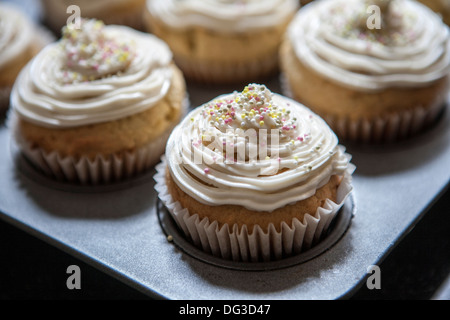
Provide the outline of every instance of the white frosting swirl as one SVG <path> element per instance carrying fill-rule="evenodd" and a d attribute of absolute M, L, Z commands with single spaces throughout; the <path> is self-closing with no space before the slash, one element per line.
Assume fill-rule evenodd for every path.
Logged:
<path fill-rule="evenodd" d="M 199 26 L 218 31 L 238 31 L 262 28 L 278 25 L 299 9 L 299 0 L 186 0 L 182 1 L 174 0 L 147 0 L 147 6 L 150 13 L 160 19 L 166 24 L 175 28 L 183 28 L 195 26 Z"/>
<path fill-rule="evenodd" d="M 19 55 L 26 50 L 33 38 L 33 27 L 31 23 L 24 14 L 12 6 L 5 4 L 0 4 L 0 70 L 12 61 Z"/>
<path fill-rule="evenodd" d="M 47 46 L 24 68 L 13 88 L 11 99 L 14 109 L 23 117 L 29 121 L 45 127 L 65 128 L 114 120 L 141 112 L 153 106 L 165 96 L 170 86 L 172 75 L 171 67 L 172 55 L 170 50 L 164 42 L 150 34 L 140 32 L 124 26 L 99 26 L 99 22 L 92 20 L 84 23 L 81 31 L 66 29 L 64 38 L 58 42 Z"/>
<path fill-rule="evenodd" d="M 323 120 L 305 107 L 294 101 L 270 92 L 265 86 L 252 84 L 241 93 L 235 93 L 224 95 L 194 110 L 175 128 L 167 144 L 166 155 L 171 175 L 177 185 L 187 194 L 202 203 L 213 206 L 222 205 L 240 205 L 250 210 L 267 212 L 310 197 L 334 175 L 343 175 L 349 164 L 350 157 L 338 143 L 337 137 Z"/>
<path fill-rule="evenodd" d="M 372 14 L 368 6 L 369 2 L 362 0 L 323 0 L 314 2 L 301 9 L 288 29 L 288 35 L 298 58 L 303 64 L 329 79 L 347 87 L 370 91 L 378 90 L 394 86 L 401 87 L 416 87 L 428 84 L 447 75 L 450 67 L 450 52 L 449 29 L 435 13 L 425 6 L 415 1 L 407 0 L 393 0 L 386 12 L 382 14 L 383 23 L 380 29 L 369 29 L 367 22 Z"/>

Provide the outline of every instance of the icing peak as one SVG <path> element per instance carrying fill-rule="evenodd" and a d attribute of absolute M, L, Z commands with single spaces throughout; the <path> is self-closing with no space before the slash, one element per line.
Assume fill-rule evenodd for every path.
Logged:
<path fill-rule="evenodd" d="M 295 128 L 295 124 L 290 115 L 291 111 L 277 104 L 273 99 L 272 92 L 263 85 L 253 84 L 248 84 L 241 93 L 235 92 L 234 97 L 227 99 L 217 99 L 203 106 L 203 116 L 209 120 L 211 125 L 217 127 L 220 131 L 224 132 L 228 129 L 240 129 L 245 130 L 250 129 L 254 129 L 258 131 L 261 129 L 278 129 L 282 132 L 288 132 Z"/>
<path fill-rule="evenodd" d="M 63 36 L 61 42 L 63 49 L 65 66 L 63 69 L 64 73 L 63 82 L 68 83 L 83 81 L 91 81 L 115 74 L 126 69 L 135 55 L 135 45 L 130 41 L 126 41 L 108 36 L 104 31 L 104 25 L 102 21 L 93 19 L 87 20 L 82 20 L 80 29 L 76 29 L 70 26 L 63 27 Z"/>

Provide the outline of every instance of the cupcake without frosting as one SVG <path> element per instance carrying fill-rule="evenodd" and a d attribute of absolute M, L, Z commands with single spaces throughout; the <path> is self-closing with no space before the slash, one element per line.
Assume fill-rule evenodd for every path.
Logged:
<path fill-rule="evenodd" d="M 148 0 L 145 20 L 148 30 L 167 42 L 174 53 L 175 60 L 188 78 L 202 82 L 215 83 L 231 83 L 244 82 L 243 85 L 255 79 L 273 75 L 278 69 L 278 50 L 281 38 L 289 22 L 299 7 L 299 2 L 295 0 L 248 0 L 244 1 L 216 0 L 194 0 L 182 1 L 170 0 L 166 1 Z"/>
<path fill-rule="evenodd" d="M 6 109 L 9 104 L 9 94 L 16 78 L 20 71 L 33 56 L 37 54 L 50 39 L 49 35 L 46 34 L 43 29 L 38 28 L 30 19 L 17 8 L 11 5 L 0 3 L 0 109 Z"/>
<path fill-rule="evenodd" d="M 393 141 L 413 135 L 432 123 L 446 104 L 447 98 L 450 55 L 449 29 L 433 11 L 416 1 L 406 0 L 378 1 L 372 0 L 325 0 L 313 2 L 299 11 L 289 28 L 280 51 L 280 58 L 287 89 L 294 98 L 306 105 L 325 119 L 336 133 L 343 139 L 371 142 Z M 379 26 L 374 25 L 373 14 L 377 12 L 369 10 L 371 5 L 377 5 L 380 10 Z"/>
<path fill-rule="evenodd" d="M 13 111 L 11 115 L 12 127 L 17 141 L 23 152 L 35 165 L 58 178 L 86 183 L 106 182 L 125 178 L 149 168 L 159 159 L 171 130 L 181 118 L 186 108 L 186 93 L 183 75 L 173 62 L 171 51 L 165 43 L 152 35 L 140 32 L 125 26 L 105 25 L 99 20 L 83 20 L 81 30 L 64 27 L 62 40 L 49 45 L 38 54 L 21 72 L 12 90 L 11 99 Z"/>
<path fill-rule="evenodd" d="M 157 167 L 156 189 L 160 198 L 188 238 L 204 250 L 222 258 L 238 261 L 266 261 L 279 259 L 305 250 L 313 245 L 327 229 L 351 190 L 351 175 L 354 169 L 343 146 L 339 145 L 337 137 L 323 120 L 301 104 L 272 92 L 263 85 L 249 84 L 243 91 L 223 95 L 191 111 L 175 129 L 169 138 L 164 159 Z"/>

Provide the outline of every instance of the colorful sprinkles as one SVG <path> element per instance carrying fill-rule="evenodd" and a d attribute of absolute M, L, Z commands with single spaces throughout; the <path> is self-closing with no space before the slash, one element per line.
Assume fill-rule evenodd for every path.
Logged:
<path fill-rule="evenodd" d="M 63 83 L 67 84 L 80 82 L 93 81 L 108 76 L 110 76 L 124 70 L 135 56 L 135 52 L 133 44 L 122 40 L 109 37 L 105 31 L 105 26 L 103 22 L 95 19 L 83 19 L 79 30 L 72 27 L 66 26 L 62 29 L 63 36 L 60 42 L 63 50 L 65 65 L 64 63 L 62 74 Z"/>

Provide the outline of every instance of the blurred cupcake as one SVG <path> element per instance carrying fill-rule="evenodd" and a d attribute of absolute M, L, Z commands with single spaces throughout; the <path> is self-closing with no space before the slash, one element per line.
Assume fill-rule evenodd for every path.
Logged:
<path fill-rule="evenodd" d="M 69 8 L 74 5 L 79 6 L 81 17 L 101 20 L 106 24 L 115 24 L 128 26 L 141 31 L 144 29 L 142 17 L 142 13 L 145 7 L 145 0 L 59 0 L 41 0 L 45 22 L 54 32 L 59 33 L 62 27 L 66 25 L 68 20 L 75 12 Z M 68 8 L 70 9 L 68 13 Z"/>
<path fill-rule="evenodd" d="M 42 50 L 21 72 L 11 92 L 11 126 L 18 144 L 22 151 L 37 167 L 59 179 L 85 183 L 97 183 L 121 180 L 148 169 L 157 162 L 164 151 L 166 141 L 172 129 L 179 121 L 185 111 L 186 95 L 184 78 L 180 70 L 174 65 L 169 47 L 164 42 L 150 34 L 140 32 L 125 26 L 105 25 L 97 20 L 82 20 L 81 30 L 64 27 L 62 39 Z"/>
<path fill-rule="evenodd" d="M 39 28 L 24 14 L 17 8 L 11 5 L 0 3 L 0 110 L 5 110 L 9 104 L 9 94 L 16 78 L 20 71 L 31 58 L 40 51 L 45 44 L 49 41 L 50 37 L 43 29 Z"/>
<path fill-rule="evenodd" d="M 186 77 L 200 82 L 217 83 L 246 83 L 272 75 L 278 70 L 278 48 L 287 25 L 299 7 L 299 0 L 248 0 L 244 1 L 206 0 L 181 1 L 170 0 L 166 1 L 148 0 L 145 20 L 149 31 L 166 41 L 173 51 L 175 60 L 183 71 Z"/>
<path fill-rule="evenodd" d="M 418 2 L 409 0 L 325 0 L 313 2 L 300 10 L 290 26 L 280 51 L 282 70 L 287 91 L 297 100 L 303 103 L 324 118 L 340 138 L 369 142 L 393 141 L 416 134 L 435 120 L 447 102 L 450 55 L 449 29 L 434 12 Z M 375 13 L 369 5 L 378 5 L 380 16 Z"/>
<path fill-rule="evenodd" d="M 442 16 L 444 22 L 448 25 L 450 25 L 450 1 L 446 0 L 417 0 L 420 2 L 429 7 L 440 15 Z"/>
<path fill-rule="evenodd" d="M 155 184 L 158 195 L 187 237 L 205 251 L 222 258 L 237 261 L 266 261 L 280 259 L 308 249 L 319 241 L 352 189 L 351 177 L 354 167 L 350 162 L 350 157 L 339 144 L 336 136 L 324 121 L 301 104 L 277 94 L 272 94 L 264 85 L 250 84 L 240 93 L 225 94 L 191 111 L 170 136 L 162 162 L 156 167 Z"/>

